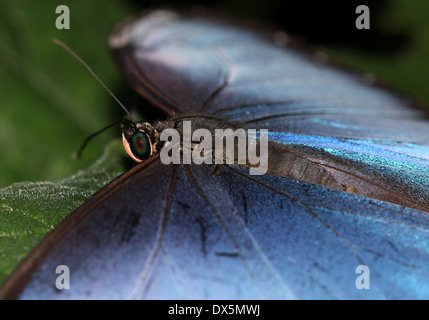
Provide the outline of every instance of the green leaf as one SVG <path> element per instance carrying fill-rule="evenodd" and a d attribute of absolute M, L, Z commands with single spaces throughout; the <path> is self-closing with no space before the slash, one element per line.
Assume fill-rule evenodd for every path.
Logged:
<path fill-rule="evenodd" d="M 123 160 L 124 153 L 122 145 L 118 139 L 107 146 L 103 155 L 85 171 L 81 171 L 71 177 L 55 182 L 22 182 L 13 184 L 0 190 L 0 282 L 1 284 L 22 259 L 63 219 L 93 194 L 120 174 L 126 170 Z"/>

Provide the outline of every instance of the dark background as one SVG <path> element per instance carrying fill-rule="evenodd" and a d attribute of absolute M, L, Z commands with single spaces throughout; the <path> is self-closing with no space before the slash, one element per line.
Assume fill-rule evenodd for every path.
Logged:
<path fill-rule="evenodd" d="M 1 92 L 0 135 L 0 147 L 2 151 L 0 163 L 0 187 L 19 181 L 58 180 L 84 169 L 100 156 L 104 147 L 111 139 L 119 137 L 119 129 L 115 128 L 98 137 L 88 145 L 82 160 L 74 159 L 75 152 L 85 137 L 106 125 L 122 118 L 123 112 L 103 89 L 76 60 L 52 42 L 53 37 L 59 38 L 75 50 L 93 68 L 125 105 L 132 109 L 144 105 L 141 117 L 150 120 L 161 116 L 159 112 L 154 112 L 125 82 L 111 60 L 107 46 L 107 38 L 115 24 L 126 17 L 145 9 L 177 6 L 177 2 L 170 1 L 76 0 L 52 1 L 30 0 L 0 2 L 0 88 Z M 429 53 L 429 23 L 427 16 L 429 5 L 427 1 L 386 0 L 368 1 L 312 1 L 308 0 L 282 1 L 276 0 L 254 1 L 235 0 L 231 1 L 205 1 L 204 6 L 229 13 L 234 18 L 248 22 L 256 21 L 287 32 L 311 51 L 322 51 L 327 54 L 329 61 L 338 63 L 360 74 L 371 73 L 397 91 L 413 96 L 424 105 L 429 102 L 427 57 Z M 71 30 L 57 30 L 55 26 L 55 7 L 60 4 L 68 5 L 71 12 Z M 357 30 L 355 26 L 356 15 L 355 10 L 360 3 L 370 7 L 371 30 Z M 181 1 L 182 6 L 202 5 L 201 1 Z"/>

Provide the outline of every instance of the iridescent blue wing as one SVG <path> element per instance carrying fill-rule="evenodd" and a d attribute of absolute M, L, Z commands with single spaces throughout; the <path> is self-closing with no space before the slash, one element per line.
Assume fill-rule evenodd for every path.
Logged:
<path fill-rule="evenodd" d="M 227 26 L 221 22 L 202 18 L 185 18 L 173 12 L 155 11 L 140 19 L 125 24 L 109 39 L 116 61 L 133 86 L 147 98 L 172 115 L 176 113 L 210 113 L 232 120 L 246 121 L 248 128 L 269 129 L 272 145 L 270 172 L 341 190 L 350 190 L 358 194 L 392 202 L 421 210 L 429 211 L 429 124 L 423 111 L 413 107 L 412 103 L 387 91 L 368 86 L 357 76 L 315 63 L 310 57 L 295 51 L 277 46 L 264 36 L 245 29 Z"/>
<path fill-rule="evenodd" d="M 2 297 L 10 298 L 16 294 L 23 299 L 270 299 L 339 299 L 380 299 L 427 298 L 429 294 L 429 256 L 427 252 L 429 234 L 427 214 L 419 211 L 275 175 L 268 175 L 256 178 L 247 175 L 247 169 L 223 166 L 215 176 L 206 166 L 162 166 L 155 158 L 148 164 L 139 165 L 102 190 L 65 220 L 20 267 L 3 289 Z M 55 282 L 58 275 L 54 272 L 58 265 L 67 265 L 70 271 L 70 289 L 56 290 Z M 356 288 L 356 268 L 361 265 L 369 266 L 369 290 Z"/>
<path fill-rule="evenodd" d="M 417 206 L 427 209 L 427 142 L 422 134 L 427 126 L 406 103 L 388 93 L 363 86 L 352 76 L 317 65 L 299 54 L 271 44 L 255 33 L 203 18 L 182 18 L 173 12 L 155 11 L 124 25 L 111 40 L 115 57 L 136 88 L 145 96 L 169 113 L 214 113 L 230 119 L 245 120 L 250 128 L 267 128 L 271 131 L 270 174 L 250 177 L 247 168 L 223 165 L 215 173 L 205 166 L 191 165 L 164 166 L 156 156 L 135 167 L 104 188 L 74 212 L 22 263 L 0 292 L 0 297 L 39 298 L 191 298 L 200 299 L 317 298 L 378 299 L 429 298 L 428 214 L 422 211 L 338 190 L 342 189 L 380 198 L 381 191 L 404 194 L 405 201 L 414 203 L 411 191 L 417 191 Z M 67 265 L 70 270 L 70 289 L 58 290 L 55 286 L 57 265 Z M 355 269 L 361 265 L 368 266 L 370 289 L 358 289 L 361 279 Z M 406 122 L 411 131 L 401 131 Z"/>

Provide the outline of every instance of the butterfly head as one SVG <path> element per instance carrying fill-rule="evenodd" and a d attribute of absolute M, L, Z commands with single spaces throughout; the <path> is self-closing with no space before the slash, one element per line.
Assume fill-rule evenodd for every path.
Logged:
<path fill-rule="evenodd" d="M 138 162 L 142 162 L 153 155 L 159 152 L 160 143 L 159 136 L 159 132 L 150 124 L 146 122 L 136 122 L 125 119 L 120 123 L 122 134 L 122 139 L 124 147 L 129 156 Z"/>

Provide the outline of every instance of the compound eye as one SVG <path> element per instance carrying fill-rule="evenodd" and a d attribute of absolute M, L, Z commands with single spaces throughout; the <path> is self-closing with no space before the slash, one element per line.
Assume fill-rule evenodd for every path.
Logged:
<path fill-rule="evenodd" d="M 126 141 L 124 141 L 124 145 L 128 154 L 136 161 L 140 162 L 148 158 L 152 155 L 152 146 L 149 137 L 145 133 L 141 131 L 137 131 Z"/>

